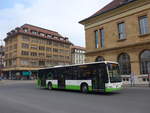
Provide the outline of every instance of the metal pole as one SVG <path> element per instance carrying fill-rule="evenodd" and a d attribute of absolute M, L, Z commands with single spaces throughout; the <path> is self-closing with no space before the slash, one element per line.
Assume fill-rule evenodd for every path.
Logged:
<path fill-rule="evenodd" d="M 132 88 L 132 74 L 131 72 L 130 79 L 130 85 Z"/>
<path fill-rule="evenodd" d="M 12 80 L 11 70 L 10 72 L 9 70 L 9 79 Z"/>
<path fill-rule="evenodd" d="M 150 72 L 148 75 L 149 85 L 150 88 Z"/>

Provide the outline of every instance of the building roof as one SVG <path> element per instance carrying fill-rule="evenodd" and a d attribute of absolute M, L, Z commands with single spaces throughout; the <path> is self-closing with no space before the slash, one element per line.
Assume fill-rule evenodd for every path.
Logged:
<path fill-rule="evenodd" d="M 98 16 L 107 12 L 111 10 L 113 10 L 127 4 L 131 2 L 138 1 L 136 0 L 114 0 L 108 4 L 101 9 L 99 10 L 95 13 L 89 17 L 79 22 L 80 23 L 84 21 L 92 18 Z"/>
<path fill-rule="evenodd" d="M 77 49 L 84 50 L 85 52 L 85 48 L 84 47 L 76 46 L 75 45 L 70 47 L 73 49 Z"/>
<path fill-rule="evenodd" d="M 25 25 L 21 26 L 21 28 L 26 28 L 31 30 L 36 31 L 40 33 L 40 32 L 43 33 L 57 36 L 62 37 L 58 32 L 50 30 L 36 26 L 28 24 L 23 24 Z"/>
<path fill-rule="evenodd" d="M 27 35 L 36 37 L 48 39 L 52 40 L 66 43 L 71 44 L 72 44 L 68 39 L 67 37 L 64 37 L 57 32 L 55 31 L 50 30 L 43 28 L 28 24 L 25 24 L 20 27 L 16 27 L 13 31 L 12 29 L 11 31 L 7 33 L 7 37 L 3 40 L 6 40 L 8 38 L 16 35 L 19 34 Z M 41 33 L 44 35 L 39 34 Z"/>

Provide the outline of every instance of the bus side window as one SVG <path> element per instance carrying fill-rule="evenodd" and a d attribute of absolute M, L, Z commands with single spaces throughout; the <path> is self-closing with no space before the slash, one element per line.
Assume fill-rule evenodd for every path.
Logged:
<path fill-rule="evenodd" d="M 64 79 L 65 78 L 63 70 L 60 68 L 61 69 L 56 69 L 55 72 L 55 77 L 60 79 Z"/>
<path fill-rule="evenodd" d="M 49 69 L 47 76 L 48 79 L 53 79 L 53 74 Z"/>
<path fill-rule="evenodd" d="M 52 79 L 57 79 L 57 71 L 56 73 L 54 69 L 52 72 L 51 70 L 52 75 Z"/>
<path fill-rule="evenodd" d="M 77 76 L 77 80 L 81 80 L 81 69 L 78 69 Z"/>
<path fill-rule="evenodd" d="M 73 80 L 77 80 L 79 72 L 79 71 L 78 67 L 73 66 L 72 69 L 72 78 Z"/>
<path fill-rule="evenodd" d="M 73 72 L 72 67 L 68 67 L 70 68 L 66 67 L 62 69 L 64 70 L 61 71 L 61 74 L 62 72 L 66 80 L 73 80 L 74 79 L 73 76 L 72 70 Z"/>

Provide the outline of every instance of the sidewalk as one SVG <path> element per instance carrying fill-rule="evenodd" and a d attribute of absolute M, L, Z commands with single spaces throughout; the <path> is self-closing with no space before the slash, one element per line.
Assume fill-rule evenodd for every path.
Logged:
<path fill-rule="evenodd" d="M 128 84 L 124 84 L 123 87 L 126 88 L 132 88 L 139 87 L 148 88 L 149 86 L 149 84 L 132 84 L 134 85 Z"/>
<path fill-rule="evenodd" d="M 35 80 L 0 80 L 0 85 L 15 84 L 14 83 L 16 84 L 17 83 L 35 83 Z"/>

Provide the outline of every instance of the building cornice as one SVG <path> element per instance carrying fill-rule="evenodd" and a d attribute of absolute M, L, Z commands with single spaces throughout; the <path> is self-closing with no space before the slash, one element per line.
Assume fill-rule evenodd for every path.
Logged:
<path fill-rule="evenodd" d="M 87 51 L 85 54 L 88 55 L 92 55 L 96 53 L 109 52 L 110 51 L 122 49 L 127 48 L 135 47 L 136 46 L 140 46 L 148 44 L 150 44 L 150 41 L 146 41 L 148 42 L 137 43 L 133 44 L 130 44 L 123 46 L 118 47 L 108 48 L 100 50 Z"/>
<path fill-rule="evenodd" d="M 7 67 L 9 68 L 6 67 L 1 70 L 3 71 L 21 71 L 25 70 L 23 71 L 30 70 L 39 70 L 41 68 L 35 68 L 31 67 L 33 68 L 27 67 Z"/>
<path fill-rule="evenodd" d="M 64 43 L 69 44 L 73 44 L 69 41 L 60 40 L 53 38 L 49 38 L 38 35 L 30 33 L 27 32 L 27 33 L 23 31 L 19 31 L 15 32 L 9 36 L 8 36 L 3 40 L 5 41 L 9 38 L 19 35 L 25 35 L 33 37 L 37 37 L 42 39 L 46 39 L 50 40 Z"/>

